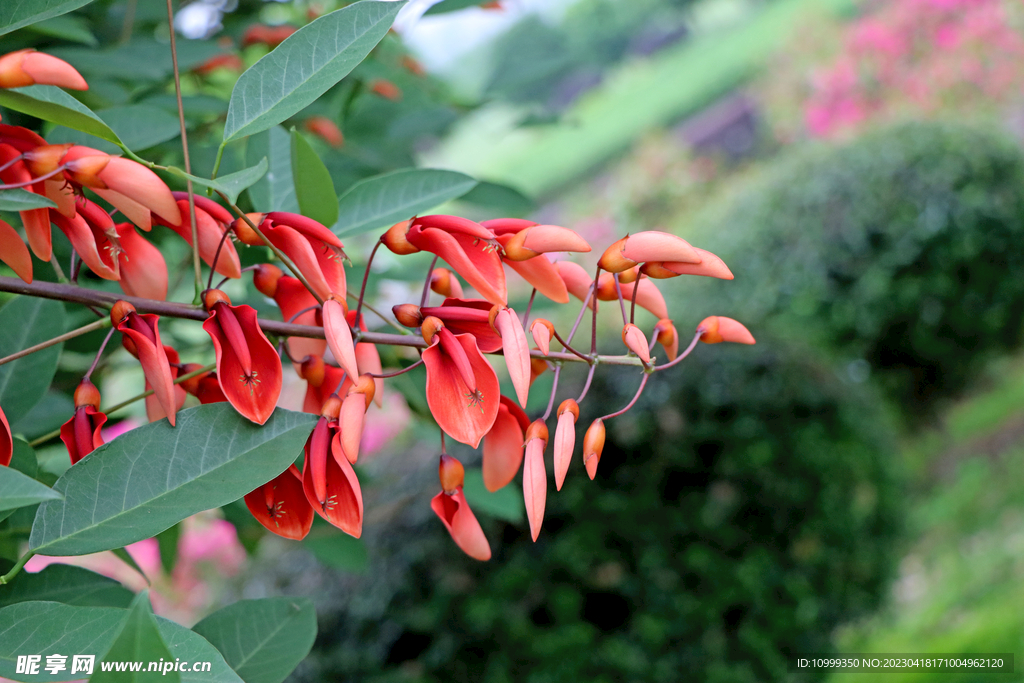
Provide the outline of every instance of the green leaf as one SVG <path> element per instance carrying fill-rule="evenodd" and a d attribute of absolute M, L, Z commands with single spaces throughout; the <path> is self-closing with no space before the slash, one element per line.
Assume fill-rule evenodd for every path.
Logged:
<path fill-rule="evenodd" d="M 169 172 L 183 179 L 189 178 L 196 184 L 224 193 L 231 204 L 236 204 L 239 194 L 248 188 L 265 175 L 268 169 L 268 162 L 265 156 L 259 163 L 252 167 L 212 180 L 188 174 L 176 167 L 168 167 Z"/>
<path fill-rule="evenodd" d="M 389 226 L 399 221 L 410 218 L 447 201 L 460 197 L 473 189 L 477 181 L 466 175 L 453 171 L 430 169 L 403 169 L 365 179 L 355 184 L 339 198 L 339 218 L 333 229 L 340 236 L 353 235 Z"/>
<path fill-rule="evenodd" d="M 472 204 L 487 209 L 491 212 L 505 216 L 522 216 L 534 210 L 536 206 L 532 200 L 517 190 L 509 186 L 485 181 L 481 181 L 472 190 L 461 197 L 460 201 Z"/>
<path fill-rule="evenodd" d="M 96 112 L 109 126 L 126 147 L 135 151 L 144 150 L 166 141 L 174 139 L 180 135 L 180 126 L 178 118 L 155 106 L 143 104 L 136 104 L 108 109 Z"/>
<path fill-rule="evenodd" d="M 42 196 L 21 188 L 14 188 L 12 189 L 0 190 L 0 211 L 20 211 L 39 208 L 56 208 L 56 204 L 48 198 Z"/>
<path fill-rule="evenodd" d="M 81 17 L 64 15 L 33 24 L 27 28 L 32 31 L 44 35 L 54 37 L 95 47 L 99 44 L 97 40 L 90 30 L 87 24 Z"/>
<path fill-rule="evenodd" d="M 239 415 L 227 402 L 198 406 L 178 413 L 176 428 L 163 420 L 134 429 L 105 444 L 71 468 L 56 482 L 54 489 L 64 495 L 64 501 L 49 501 L 39 506 L 30 538 L 30 549 L 44 555 L 77 555 L 121 547 L 155 535 L 192 514 L 231 503 L 282 473 L 301 451 L 316 418 L 312 415 L 278 409 L 262 427 Z"/>
<path fill-rule="evenodd" d="M 137 573 L 149 584 L 149 578 L 131 555 L 130 555 L 124 547 L 112 549 L 113 554 Z"/>
<path fill-rule="evenodd" d="M 38 573 L 21 572 L 12 583 L 0 589 L 0 607 L 26 601 L 50 601 L 79 606 L 127 607 L 134 597 L 133 593 L 117 581 L 77 566 L 58 564 L 51 564 Z"/>
<path fill-rule="evenodd" d="M 429 8 L 423 15 L 423 16 L 447 13 L 478 6 L 484 3 L 487 0 L 442 0 Z"/>
<path fill-rule="evenodd" d="M 156 536 L 161 560 L 161 564 L 165 572 L 170 575 L 174 568 L 177 559 L 179 542 L 181 534 L 181 524 L 177 524 L 170 527 Z"/>
<path fill-rule="evenodd" d="M 87 133 L 116 144 L 120 143 L 119 138 L 107 124 L 87 107 L 58 87 L 46 85 L 35 85 L 20 88 L 0 89 L 0 106 L 73 129 Z"/>
<path fill-rule="evenodd" d="M 26 296 L 18 296 L 0 309 L 0 358 L 58 336 L 64 332 L 64 308 L 61 302 Z M 10 423 L 15 422 L 28 413 L 45 395 L 54 375 L 63 344 L 61 343 L 0 366 L 0 403 Z"/>
<path fill-rule="evenodd" d="M 328 226 L 334 225 L 338 217 L 338 208 L 337 195 L 329 172 L 309 143 L 296 129 L 291 129 L 291 162 L 295 191 L 301 214 Z"/>
<path fill-rule="evenodd" d="M 18 420 L 11 422 L 12 433 L 21 434 L 28 439 L 33 439 L 57 429 L 69 418 L 74 411 L 74 404 L 72 398 L 67 394 L 51 389 L 28 413 Z M 35 472 L 24 472 L 30 476 L 35 476 Z"/>
<path fill-rule="evenodd" d="M 11 510 L 36 504 L 46 500 L 55 500 L 63 498 L 59 493 L 14 469 L 9 467 L 0 467 L 0 512 Z"/>
<path fill-rule="evenodd" d="M 482 471 L 477 469 L 470 469 L 465 471 L 464 486 L 464 495 L 471 508 L 476 512 L 481 512 L 503 520 L 515 523 L 523 522 L 525 510 L 521 491 L 517 492 L 514 487 L 507 486 L 494 492 L 488 491 L 483 482 Z"/>
<path fill-rule="evenodd" d="M 332 533 L 321 535 L 309 535 L 303 541 L 303 545 L 314 554 L 319 561 L 325 565 L 338 569 L 354 573 L 365 573 L 368 568 L 369 562 L 365 543 L 346 534 Z"/>
<path fill-rule="evenodd" d="M 119 631 L 127 611 L 118 608 L 74 606 L 55 602 L 32 601 L 19 603 L 0 609 L 0 677 L 21 681 L 57 682 L 82 679 L 83 673 L 71 673 L 71 654 L 92 655 L 96 657 L 95 672 L 100 670 L 100 661 L 111 648 Z M 156 616 L 157 627 L 172 659 L 190 663 L 211 662 L 211 671 L 181 671 L 180 676 L 181 683 L 242 683 L 217 650 L 204 639 L 183 626 Z M 68 668 L 54 675 L 49 674 L 41 667 L 38 675 L 15 674 L 17 655 L 41 654 L 45 665 L 45 656 L 54 653 L 69 654 Z"/>
<path fill-rule="evenodd" d="M 317 621 L 313 603 L 308 598 L 286 598 L 282 597 L 238 601 L 208 616 L 194 626 L 193 630 L 217 648 L 234 671 L 247 683 L 281 683 L 309 653 L 317 635 Z"/>
<path fill-rule="evenodd" d="M 13 441 L 13 452 L 9 468 L 37 482 L 38 466 L 36 454 L 26 441 L 16 437 Z M 34 516 L 34 510 L 15 508 L 0 511 L 0 521 L 9 518 L 16 512 L 20 512 L 26 515 L 30 513 Z M 25 525 L 31 524 L 30 518 Z M 0 506 L 4 501 L 0 498 Z"/>
<path fill-rule="evenodd" d="M 141 86 L 143 81 L 162 81 L 171 77 L 174 70 L 167 42 L 139 35 L 127 43 L 108 49 L 99 50 L 79 47 L 56 47 L 47 51 L 51 54 L 66 61 L 80 71 L 87 80 L 97 78 L 128 81 Z M 215 41 L 199 40 L 182 40 L 176 45 L 179 67 L 182 74 L 224 50 Z M 166 20 L 166 7 L 163 15 Z"/>
<path fill-rule="evenodd" d="M 261 158 L 268 158 L 269 166 L 267 173 L 248 189 L 248 195 L 255 211 L 265 213 L 276 211 L 299 213 L 299 205 L 292 173 L 291 150 L 291 141 L 288 132 L 280 126 L 275 126 L 267 130 L 253 135 L 247 140 L 246 155 L 246 163 L 255 164 Z"/>
<path fill-rule="evenodd" d="M 387 33 L 396 15 L 406 2 L 364 0 L 325 15 L 297 31 L 241 75 L 235 85 L 230 99 L 223 139 L 228 141 L 264 130 L 291 117 L 313 102 L 350 72 Z"/>
<path fill-rule="evenodd" d="M 160 660 L 173 664 L 173 658 L 158 629 L 152 609 L 148 591 L 144 590 L 136 596 L 121 623 L 119 632 L 104 658 L 102 662 L 156 662 Z M 121 671 L 103 671 L 103 666 L 90 678 L 90 683 L 155 682 L 164 680 L 174 683 L 180 683 L 180 675 L 175 671 L 164 672 L 160 671 L 125 672 Z"/>
<path fill-rule="evenodd" d="M 8 33 L 17 29 L 61 15 L 89 4 L 93 0 L 4 0 L 0 5 L 0 35 Z"/>

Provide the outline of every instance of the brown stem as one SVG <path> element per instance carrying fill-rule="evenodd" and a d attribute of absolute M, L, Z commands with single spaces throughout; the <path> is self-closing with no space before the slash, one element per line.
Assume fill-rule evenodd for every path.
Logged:
<path fill-rule="evenodd" d="M 625 306 L 622 294 L 621 284 L 619 280 L 619 274 L 617 273 L 613 275 L 618 301 L 619 303 L 624 325 L 628 322 L 626 314 Z"/>
<path fill-rule="evenodd" d="M 625 407 L 620 410 L 604 416 L 600 418 L 602 421 L 622 415 L 633 407 L 642 393 L 644 389 L 650 374 L 645 372 L 639 387 L 636 393 L 630 402 Z"/>
<path fill-rule="evenodd" d="M 72 285 L 37 281 L 29 284 L 15 277 L 0 276 L 0 291 L 103 307 L 108 309 L 119 299 L 133 304 L 139 313 L 152 313 L 167 317 L 203 321 L 209 316 L 201 309 L 185 304 L 153 300 L 93 290 Z M 273 335 L 325 339 L 323 327 L 292 324 L 270 320 L 259 320 L 260 328 Z M 360 341 L 377 344 L 409 347 L 424 349 L 429 345 L 419 335 L 370 332 L 361 332 Z M 636 356 L 595 356 L 593 361 L 603 364 L 622 366 L 642 366 L 642 362 Z M 580 358 L 570 353 L 552 352 L 545 356 L 538 350 L 532 350 L 530 356 L 546 360 L 580 362 Z"/>
<path fill-rule="evenodd" d="M 541 420 L 546 421 L 549 417 L 553 408 L 557 391 L 561 368 L 563 366 L 559 365 L 554 370 L 553 382 L 548 405 L 544 414 Z"/>
<path fill-rule="evenodd" d="M 687 348 L 672 361 L 668 363 L 654 367 L 652 371 L 660 371 L 671 367 L 677 364 L 687 357 L 695 348 L 701 336 L 701 332 L 698 332 L 693 339 Z"/>
<path fill-rule="evenodd" d="M 425 307 L 427 303 L 429 294 L 433 271 L 435 267 L 439 257 L 435 255 L 428 270 L 425 282 L 423 288 L 420 303 L 420 308 Z"/>
<path fill-rule="evenodd" d="M 640 283 L 643 276 L 642 274 L 638 274 L 637 278 L 634 283 L 631 299 L 629 323 L 634 323 L 635 310 L 638 292 L 640 287 Z"/>
<path fill-rule="evenodd" d="M 62 342 L 111 325 L 110 318 L 105 316 L 94 322 L 63 334 L 7 356 L 0 359 L 0 366 L 41 350 Z"/>
<path fill-rule="evenodd" d="M 528 323 L 531 310 L 537 293 L 537 289 L 533 287 L 533 289 L 523 316 L 523 320 L 522 322 L 524 329 L 528 329 Z"/>
<path fill-rule="evenodd" d="M 378 374 L 372 373 L 364 373 L 371 377 L 376 378 L 389 378 L 401 375 L 414 369 L 421 365 L 423 362 L 422 356 L 420 359 L 410 365 L 395 372 Z"/>
<path fill-rule="evenodd" d="M 378 249 L 383 242 L 379 239 L 375 244 L 371 252 L 367 262 L 366 267 L 362 281 L 356 308 L 355 323 L 356 327 L 359 327 L 361 318 L 361 311 L 364 304 L 364 300 L 366 288 L 373 260 Z"/>
<path fill-rule="evenodd" d="M 579 352 L 572 347 L 559 336 L 556 330 L 552 329 L 553 334 L 557 341 L 562 344 L 562 346 L 585 362 L 592 365 L 594 363 L 593 359 Z"/>
<path fill-rule="evenodd" d="M 112 327 L 107 334 L 97 352 L 91 365 L 83 378 L 85 380 L 89 380 L 92 374 L 96 368 L 107 344 L 115 331 Z"/>
<path fill-rule="evenodd" d="M 576 400 L 577 404 L 582 403 L 588 392 L 591 386 L 597 364 L 595 363 L 590 366 L 586 382 L 580 395 Z"/>

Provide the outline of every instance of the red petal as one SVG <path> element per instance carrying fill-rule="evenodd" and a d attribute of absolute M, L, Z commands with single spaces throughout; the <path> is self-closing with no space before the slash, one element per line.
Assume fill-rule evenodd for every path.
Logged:
<path fill-rule="evenodd" d="M 173 225 L 178 225 L 183 221 L 177 204 L 168 187 L 155 173 L 139 163 L 121 157 L 110 157 L 109 161 L 98 176 L 109 189 L 145 207 Z"/>
<path fill-rule="evenodd" d="M 216 319 L 218 314 L 215 308 L 202 326 L 210 336 L 216 353 L 216 365 L 218 381 L 226 398 L 240 414 L 259 424 L 264 424 L 273 412 L 281 391 L 282 381 L 281 361 L 275 349 L 258 326 L 256 311 L 248 305 L 230 307 L 239 323 L 249 352 L 256 382 L 248 384 L 242 380 L 245 372 Z"/>
<path fill-rule="evenodd" d="M 365 415 L 366 403 L 365 396 L 360 393 L 350 393 L 343 401 L 339 417 L 340 445 L 343 453 L 349 462 L 354 463 L 358 460 L 360 442 Z"/>
<path fill-rule="evenodd" d="M 163 301 L 167 299 L 168 273 L 166 263 L 160 251 L 137 232 L 131 223 L 122 223 L 115 226 L 123 250 L 118 257 L 121 289 L 128 295 Z"/>
<path fill-rule="evenodd" d="M 424 307 L 420 309 L 423 316 L 435 316 L 442 320 L 453 334 L 472 334 L 476 339 L 478 347 L 483 353 L 491 353 L 502 348 L 502 339 L 491 326 L 489 320 L 489 312 L 493 306 L 490 302 L 479 299 L 446 298 L 440 307 Z"/>
<path fill-rule="evenodd" d="M 485 249 L 488 245 L 481 240 L 467 235 L 452 235 L 440 229 L 414 227 L 406 235 L 409 242 L 418 248 L 436 254 L 450 265 L 453 270 L 480 293 L 482 297 L 494 304 L 506 305 L 507 301 L 504 272 L 501 265 L 501 260 L 493 249 Z"/>
<path fill-rule="evenodd" d="M 0 465 L 5 466 L 9 465 L 11 461 L 13 453 L 13 438 L 7 418 L 1 407 L 0 410 Z"/>
<path fill-rule="evenodd" d="M 27 247 L 16 230 L 6 222 L 0 220 L 0 259 L 6 264 L 26 283 L 31 283 L 33 278 L 33 272 L 31 256 Z"/>
<path fill-rule="evenodd" d="M 637 306 L 646 309 L 660 319 L 669 317 L 665 300 L 657 286 L 649 279 L 645 277 L 637 280 L 632 283 L 624 283 L 620 285 L 623 298 L 628 303 L 632 297 L 634 287 L 639 286 L 639 290 L 636 299 Z"/>
<path fill-rule="evenodd" d="M 528 419 L 523 413 L 522 420 L 512 411 L 512 407 L 519 409 L 503 395 L 493 426 L 484 439 L 482 469 L 484 485 L 490 491 L 496 491 L 507 485 L 517 474 L 523 459 L 524 423 L 528 425 Z"/>
<path fill-rule="evenodd" d="M 491 550 L 488 542 L 478 522 L 464 497 L 462 487 L 449 494 L 442 492 L 436 495 L 431 502 L 431 507 L 444 524 L 453 539 L 463 552 L 475 559 L 485 562 L 491 558 Z"/>
<path fill-rule="evenodd" d="M 575 417 L 571 411 L 566 410 L 559 416 L 553 444 L 554 452 L 554 470 L 556 489 L 560 491 L 569 467 L 575 446 Z"/>
<path fill-rule="evenodd" d="M 101 434 L 101 426 L 107 422 L 107 417 L 104 413 L 97 411 L 91 404 L 77 409 L 69 420 L 60 428 L 60 437 L 66 446 L 73 465 L 104 443 Z M 76 428 L 76 419 L 83 423 L 83 437 L 79 440 Z"/>
<path fill-rule="evenodd" d="M 342 304 L 332 299 L 327 299 L 323 306 L 323 324 L 328 346 L 338 363 L 347 374 L 349 379 L 358 378 L 358 367 L 352 335 Z"/>
<path fill-rule="evenodd" d="M 503 353 L 510 377 L 516 392 L 520 405 L 525 407 L 527 403 L 531 373 L 530 348 L 521 321 L 512 309 L 507 308 L 498 312 L 495 318 L 495 325 L 501 336 L 503 344 Z"/>
<path fill-rule="evenodd" d="M 425 350 L 422 357 L 427 370 L 426 387 L 426 397 L 432 414 L 440 427 L 455 440 L 477 447 L 482 438 L 491 428 L 497 415 L 500 396 L 500 388 L 496 374 L 480 352 L 472 335 L 465 334 L 454 337 L 466 352 L 475 377 L 479 398 L 474 400 L 469 389 L 451 358 L 445 354 L 437 343 Z"/>
<path fill-rule="evenodd" d="M 158 330 L 159 316 L 152 314 L 143 314 L 131 313 L 128 318 L 117 325 L 118 331 L 127 336 L 134 342 L 146 379 L 154 390 L 154 395 L 172 427 L 175 423 L 176 403 L 172 373 Z M 140 325 L 148 327 L 150 334 L 139 330 Z"/>
<path fill-rule="evenodd" d="M 569 290 L 560 274 L 558 268 L 544 256 L 539 256 L 525 261 L 504 261 L 507 265 L 543 295 L 556 303 L 569 303 Z M 583 291 L 583 296 L 586 296 L 586 287 Z"/>
<path fill-rule="evenodd" d="M 283 320 L 302 325 L 318 326 L 316 319 L 316 311 L 310 310 L 295 317 L 298 312 L 318 305 L 317 301 L 299 280 L 293 277 L 285 275 L 278 280 L 277 288 L 274 298 L 280 309 Z M 297 360 L 303 360 L 307 355 L 323 356 L 327 346 L 326 340 L 297 337 L 289 337 L 287 342 L 291 356 Z M 315 412 L 320 412 L 318 407 Z"/>
<path fill-rule="evenodd" d="M 314 511 L 330 523 L 355 538 L 359 538 L 362 530 L 363 516 L 363 505 L 360 486 L 353 468 L 341 451 L 340 434 L 335 434 L 331 444 L 331 452 L 326 460 L 326 503 L 322 507 L 311 494 L 309 479 L 303 471 L 303 484 L 307 499 L 313 507 Z"/>
<path fill-rule="evenodd" d="M 300 540 L 308 534 L 314 518 L 314 512 L 303 491 L 300 473 L 293 463 L 287 470 L 270 482 L 248 494 L 244 498 L 246 505 L 256 520 L 268 530 L 285 538 Z"/>

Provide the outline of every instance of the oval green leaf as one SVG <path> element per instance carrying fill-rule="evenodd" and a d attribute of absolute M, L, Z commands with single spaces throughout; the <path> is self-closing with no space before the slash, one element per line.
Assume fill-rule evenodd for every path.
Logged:
<path fill-rule="evenodd" d="M 54 490 L 10 467 L 0 467 L 0 512 L 12 510 L 40 503 L 46 500 L 58 500 L 63 497 Z"/>
<path fill-rule="evenodd" d="M 95 655 L 95 671 L 101 670 L 100 662 L 111 647 L 120 630 L 127 610 L 107 607 L 83 607 L 51 602 L 21 602 L 0 609 L 0 677 L 29 682 L 56 682 L 82 679 L 82 672 L 71 673 L 72 654 Z M 157 629 L 172 657 L 185 662 L 211 662 L 211 670 L 206 672 L 180 672 L 181 683 L 243 683 L 214 647 L 199 635 L 176 623 L 156 616 Z M 67 669 L 51 675 L 41 666 L 38 675 L 15 674 L 18 655 L 42 655 L 45 666 L 45 656 L 53 653 L 68 654 Z"/>
<path fill-rule="evenodd" d="M 88 606 L 127 607 L 134 597 L 133 593 L 117 581 L 77 566 L 58 564 L 51 564 L 38 573 L 21 572 L 10 584 L 0 588 L 0 607 L 27 601 L 49 601 L 78 606 Z"/>
<path fill-rule="evenodd" d="M 168 167 L 169 172 L 183 179 L 190 179 L 196 184 L 223 193 L 231 204 L 236 204 L 239 194 L 251 186 L 266 174 L 268 169 L 268 161 L 265 157 L 256 165 L 216 179 L 207 179 L 189 174 L 176 167 Z"/>
<path fill-rule="evenodd" d="M 6 0 L 0 3 L 0 36 L 14 30 L 64 14 L 89 4 L 93 0 L 35 0 L 19 2 L 14 0 Z"/>
<path fill-rule="evenodd" d="M 103 659 L 103 663 L 113 663 L 108 671 L 101 665 L 90 679 L 90 683 L 115 683 L 166 680 L 172 683 L 180 683 L 180 674 L 173 670 L 152 672 L 148 671 L 134 672 L 119 671 L 112 665 L 139 662 L 167 662 L 173 667 L 174 661 L 167 645 L 162 638 L 153 613 L 148 591 L 144 590 L 136 596 L 123 618 L 117 636 Z"/>
<path fill-rule="evenodd" d="M 235 672 L 247 683 L 281 683 L 309 653 L 317 635 L 317 621 L 313 603 L 308 598 L 286 598 L 282 597 L 238 601 L 206 617 L 194 626 L 193 630 L 218 649 Z"/>
<path fill-rule="evenodd" d="M 254 165 L 262 158 L 267 158 L 269 165 L 267 173 L 248 189 L 248 195 L 255 211 L 265 213 L 276 211 L 299 213 L 299 208 L 294 180 L 292 175 L 291 144 L 289 133 L 280 126 L 274 126 L 267 130 L 253 135 L 248 139 L 246 149 L 246 162 Z"/>
<path fill-rule="evenodd" d="M 144 104 L 136 104 L 108 109 L 96 112 L 103 119 L 127 148 L 137 151 L 148 149 L 158 144 L 174 139 L 180 135 L 180 126 L 178 118 L 155 106 Z"/>
<path fill-rule="evenodd" d="M 139 427 L 100 447 L 65 473 L 53 486 L 65 499 L 43 503 L 37 511 L 30 539 L 31 550 L 44 555 L 78 555 L 121 547 L 154 536 L 192 514 L 233 502 L 283 472 L 295 460 L 310 432 L 315 416 L 280 409 L 261 427 L 240 416 L 227 402 L 198 406 L 178 413 L 176 428 L 164 420 Z"/>
<path fill-rule="evenodd" d="M 339 198 L 339 218 L 333 229 L 340 236 L 353 235 L 389 226 L 399 221 L 407 219 L 467 193 L 476 186 L 477 181 L 467 175 L 453 171 L 430 169 L 403 169 L 365 179 L 355 184 Z"/>
<path fill-rule="evenodd" d="M 329 172 L 309 143 L 294 127 L 291 131 L 291 154 L 292 174 L 295 187 L 295 193 L 301 214 L 328 226 L 334 225 L 338 217 L 339 208 L 333 183 Z"/>
<path fill-rule="evenodd" d="M 0 309 L 0 358 L 58 336 L 64 332 L 64 308 L 61 302 L 25 296 L 18 296 Z M 54 375 L 63 344 L 57 344 L 45 349 L 0 366 L 0 403 L 10 423 L 14 423 L 29 412 L 45 395 Z"/>
<path fill-rule="evenodd" d="M 47 85 L 34 85 L 20 88 L 0 89 L 0 106 L 92 135 L 116 144 L 120 144 L 119 138 L 107 124 L 86 106 L 59 88 Z"/>
<path fill-rule="evenodd" d="M 360 63 L 388 31 L 395 17 L 406 2 L 363 0 L 323 16 L 297 31 L 241 75 L 235 85 L 230 99 L 223 139 L 228 141 L 258 132 L 280 123 L 305 108 L 338 82 Z"/>
<path fill-rule="evenodd" d="M 13 189 L 0 190 L 0 211 L 20 211 L 39 208 L 56 208 L 56 204 L 47 198 L 29 191 L 22 188 L 11 188 Z"/>

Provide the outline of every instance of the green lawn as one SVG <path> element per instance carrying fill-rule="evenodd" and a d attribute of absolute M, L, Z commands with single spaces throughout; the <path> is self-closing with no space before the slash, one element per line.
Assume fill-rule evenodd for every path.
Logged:
<path fill-rule="evenodd" d="M 915 440 L 908 448 L 918 487 L 910 523 L 912 541 L 905 555 L 898 582 L 887 607 L 872 618 L 844 629 L 839 635 L 839 649 L 844 652 L 957 653 L 1014 652 L 1016 674 L 949 673 L 873 674 L 871 680 L 958 683 L 969 681 L 1024 681 L 1024 454 L 1024 364 L 1017 360 L 998 367 L 1000 378 L 988 389 L 948 411 L 942 428 Z M 830 683 L 865 680 L 862 674 L 835 674 Z"/>
<path fill-rule="evenodd" d="M 609 75 L 603 84 L 577 102 L 558 124 L 515 129 L 516 113 L 505 109 L 487 108 L 466 120 L 448 140 L 424 160 L 426 164 L 460 170 L 481 178 L 511 185 L 536 198 L 546 198 L 625 150 L 645 132 L 664 127 L 698 110 L 735 87 L 756 72 L 802 22 L 801 18 L 814 13 L 838 13 L 851 10 L 856 0 L 775 0 L 735 27 L 705 33 L 648 59 L 628 62 Z"/>

